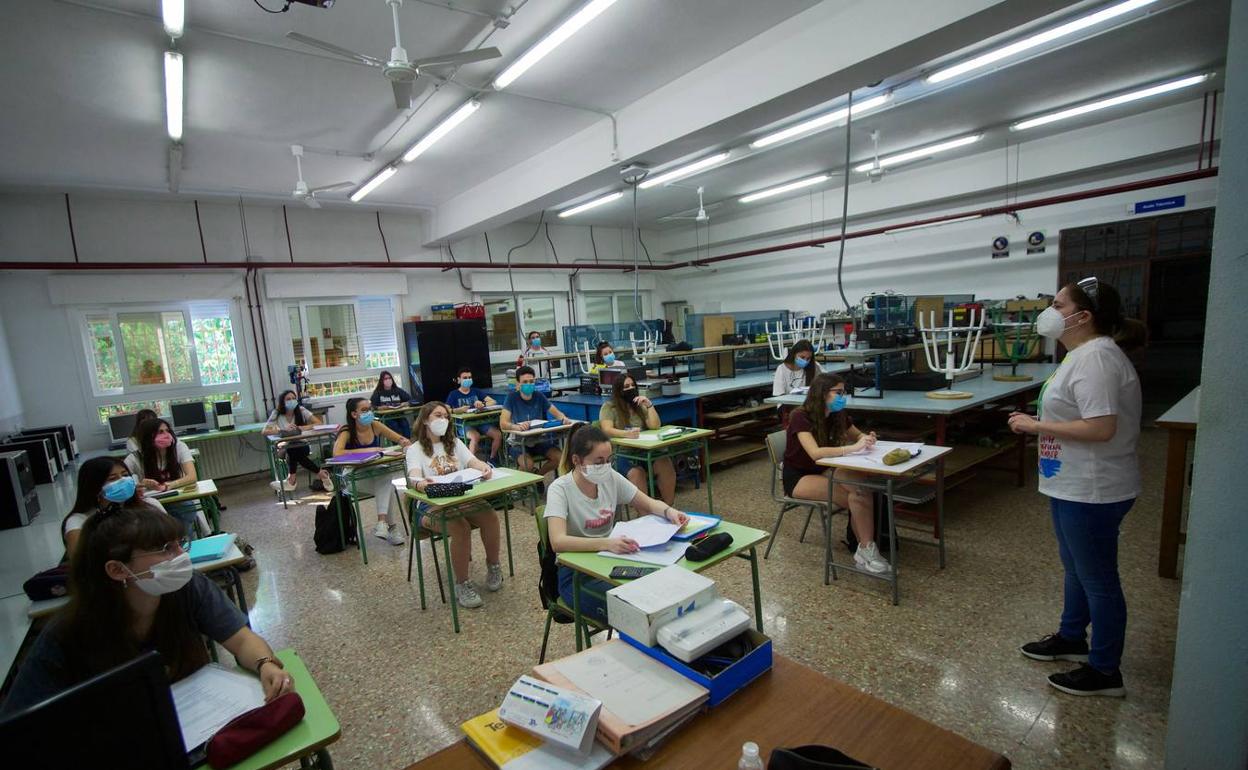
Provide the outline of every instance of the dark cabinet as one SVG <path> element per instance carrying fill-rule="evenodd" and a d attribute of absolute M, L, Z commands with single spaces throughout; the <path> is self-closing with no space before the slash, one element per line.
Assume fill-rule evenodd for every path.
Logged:
<path fill-rule="evenodd" d="M 406 322 L 403 327 L 411 378 L 421 383 L 426 400 L 443 400 L 456 386 L 457 369 L 462 366 L 470 367 L 473 373 L 474 387 L 485 389 L 492 386 L 488 339 L 484 319 Z"/>

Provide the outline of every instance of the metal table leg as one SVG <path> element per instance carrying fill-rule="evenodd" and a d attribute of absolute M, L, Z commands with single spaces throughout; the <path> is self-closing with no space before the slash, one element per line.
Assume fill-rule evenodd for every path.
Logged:
<path fill-rule="evenodd" d="M 704 437 L 701 442 L 703 455 L 704 459 L 703 466 L 705 470 L 705 475 L 708 503 L 708 514 L 714 515 L 712 491 L 711 470 L 711 465 L 709 453 L 709 441 Z"/>
<path fill-rule="evenodd" d="M 583 622 L 579 599 L 581 586 L 581 574 L 578 570 L 573 570 L 573 596 L 574 628 L 576 640 L 576 649 L 578 653 L 583 649 L 581 633 L 582 623 Z"/>
<path fill-rule="evenodd" d="M 946 563 L 946 551 L 944 521 L 944 486 L 945 458 L 941 457 L 937 463 L 935 483 L 936 482 L 937 527 L 940 534 L 938 543 L 939 567 L 944 570 Z"/>
<path fill-rule="evenodd" d="M 763 616 L 761 602 L 761 592 L 758 565 L 758 560 L 755 546 L 751 546 L 749 550 L 749 558 L 751 569 L 752 585 L 757 629 L 759 633 L 763 633 Z"/>
<path fill-rule="evenodd" d="M 447 565 L 447 583 L 450 590 L 450 601 L 454 633 L 460 633 L 457 607 L 458 603 L 455 593 L 455 582 L 454 569 L 450 549 L 450 538 L 447 526 L 447 517 L 443 512 L 439 517 L 445 558 Z"/>
<path fill-rule="evenodd" d="M 241 574 L 235 567 L 229 567 L 231 581 L 233 585 L 237 604 L 245 616 L 248 615 L 248 608 L 241 579 Z"/>
<path fill-rule="evenodd" d="M 890 581 L 892 585 L 892 602 L 894 606 L 899 605 L 899 597 L 898 574 L 896 554 L 898 536 L 895 528 L 894 507 L 894 477 L 888 477 L 886 483 L 887 513 L 887 525 L 890 538 L 890 560 L 891 570 Z M 876 533 L 876 539 L 879 540 L 879 533 Z"/>

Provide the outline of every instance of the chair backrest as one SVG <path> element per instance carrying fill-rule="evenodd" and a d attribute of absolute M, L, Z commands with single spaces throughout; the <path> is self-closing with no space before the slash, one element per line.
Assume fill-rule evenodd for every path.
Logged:
<path fill-rule="evenodd" d="M 773 466 L 773 472 L 771 476 L 771 492 L 773 499 L 779 499 L 777 487 L 777 482 L 781 474 L 782 464 L 786 446 L 787 434 L 784 429 L 767 434 L 765 439 L 769 457 Z"/>
<path fill-rule="evenodd" d="M 544 505 L 537 505 L 534 511 L 538 535 L 539 535 L 539 545 L 542 553 L 549 547 L 548 532 L 547 522 L 544 517 Z"/>

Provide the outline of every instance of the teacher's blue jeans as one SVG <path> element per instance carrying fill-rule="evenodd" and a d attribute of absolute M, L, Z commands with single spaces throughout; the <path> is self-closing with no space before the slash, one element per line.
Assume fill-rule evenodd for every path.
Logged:
<path fill-rule="evenodd" d="M 1118 540 L 1120 525 L 1135 500 L 1103 504 L 1080 503 L 1051 498 L 1051 511 L 1061 559 L 1065 570 L 1064 605 L 1059 632 L 1062 637 L 1074 640 L 1084 640 L 1090 622 L 1092 630 L 1088 664 L 1100 671 L 1111 674 L 1119 669 L 1124 643 L 1127 614 L 1125 598 L 1118 573 Z"/>

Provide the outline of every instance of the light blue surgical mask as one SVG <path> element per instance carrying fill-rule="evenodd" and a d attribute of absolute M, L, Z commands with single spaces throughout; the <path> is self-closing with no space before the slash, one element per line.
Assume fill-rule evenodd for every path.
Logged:
<path fill-rule="evenodd" d="M 794 359 L 794 362 L 799 369 L 805 369 L 809 365 L 810 361 L 809 359 L 799 357 Z"/>
<path fill-rule="evenodd" d="M 298 407 L 298 401 L 293 399 L 289 399 L 284 402 L 286 410 L 292 412 Z"/>
<path fill-rule="evenodd" d="M 519 387 L 520 392 L 525 396 L 532 396 L 536 390 L 535 383 L 531 382 L 521 383 Z"/>
<path fill-rule="evenodd" d="M 375 414 L 371 410 L 360 414 L 357 419 L 360 424 L 367 426 L 374 422 L 375 418 Z"/>
<path fill-rule="evenodd" d="M 535 350 L 538 350 L 542 348 L 542 342 L 540 338 L 536 338 L 530 339 L 530 347 Z"/>
<path fill-rule="evenodd" d="M 616 357 L 613 353 L 607 353 L 603 355 L 603 359 L 604 363 L 609 364 L 615 363 Z"/>
<path fill-rule="evenodd" d="M 826 405 L 829 413 L 835 413 L 844 409 L 847 403 L 847 397 L 842 393 L 837 393 L 832 401 L 828 401 Z"/>
<path fill-rule="evenodd" d="M 124 476 L 104 485 L 102 489 L 102 496 L 111 502 L 122 503 L 131 499 L 134 495 L 136 488 L 136 479 L 132 476 Z"/>
<path fill-rule="evenodd" d="M 473 378 L 466 378 L 460 381 L 461 388 L 466 389 L 471 388 L 473 384 Z"/>

